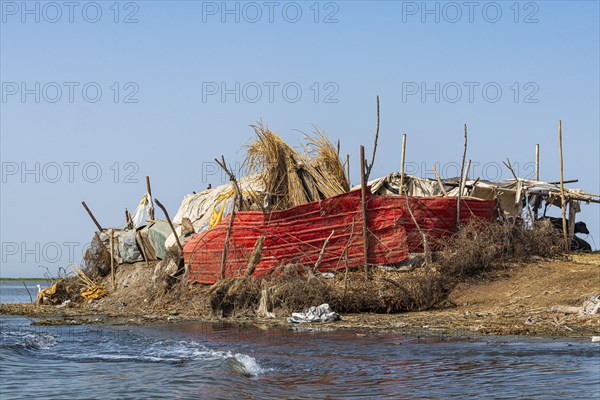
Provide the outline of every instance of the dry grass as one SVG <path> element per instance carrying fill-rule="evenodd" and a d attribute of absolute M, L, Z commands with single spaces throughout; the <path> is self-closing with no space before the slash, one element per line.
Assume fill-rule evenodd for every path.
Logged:
<path fill-rule="evenodd" d="M 504 266 L 508 262 L 521 261 L 533 256 L 551 257 L 561 253 L 561 239 L 554 228 L 540 223 L 532 229 L 526 229 L 511 222 L 492 223 L 479 220 L 473 220 L 445 242 L 442 250 L 437 255 L 435 263 L 409 272 L 387 271 L 377 268 L 372 268 L 370 279 L 365 279 L 363 271 L 350 271 L 347 276 L 339 272 L 332 280 L 313 273 L 312 269 L 301 265 L 288 265 L 281 267 L 271 276 L 260 281 L 244 278 L 234 278 L 222 281 L 214 286 L 211 295 L 211 305 L 213 312 L 223 315 L 254 313 L 259 304 L 261 289 L 267 289 L 268 297 L 267 302 L 269 310 L 279 315 L 285 315 L 327 302 L 335 311 L 347 313 L 372 312 L 377 313 L 393 313 L 433 309 L 444 304 L 451 289 L 459 282 L 478 274 Z"/>
<path fill-rule="evenodd" d="M 366 280 L 362 271 L 350 271 L 346 280 L 343 274 L 338 274 L 333 278 L 327 279 L 319 275 L 314 275 L 309 268 L 299 265 L 292 265 L 268 278 L 262 280 L 243 278 L 232 278 L 221 281 L 212 287 L 210 300 L 213 313 L 224 316 L 239 314 L 254 314 L 259 305 L 261 289 L 266 289 L 268 295 L 266 307 L 277 315 L 289 315 L 290 313 L 304 310 L 311 306 L 327 303 L 338 312 L 353 313 L 361 312 L 392 313 L 422 310 L 432 308 L 446 298 L 447 290 L 444 285 L 444 278 L 434 268 L 425 268 L 410 272 L 388 272 L 378 269 L 373 272 L 372 279 Z"/>
<path fill-rule="evenodd" d="M 260 125 L 254 126 L 256 137 L 247 147 L 247 154 L 244 164 L 247 173 L 259 173 L 263 180 L 264 187 L 270 196 L 270 210 L 281 210 L 344 193 L 348 188 L 348 184 L 343 173 L 343 169 L 334 147 L 321 132 L 309 142 L 309 145 L 315 158 L 301 154 L 287 144 L 276 133 Z"/>
<path fill-rule="evenodd" d="M 256 309 L 260 298 L 261 283 L 256 277 L 246 277 L 244 278 L 232 278 L 223 280 L 214 285 L 210 291 L 210 305 L 214 313 L 223 316 L 227 316 L 250 309 Z"/>
<path fill-rule="evenodd" d="M 551 224 L 538 223 L 530 230 L 515 222 L 507 221 L 492 223 L 475 219 L 473 219 L 447 240 L 437 260 L 446 276 L 458 279 L 490 270 L 508 261 L 520 261 L 532 256 L 553 257 L 561 253 L 562 245 L 560 234 Z"/>
<path fill-rule="evenodd" d="M 338 151 L 328 139 L 324 132 L 315 129 L 314 136 L 305 135 L 308 152 L 311 158 L 311 163 L 314 169 L 324 181 L 332 177 L 334 182 L 340 183 L 344 192 L 349 190 L 349 184 L 342 164 L 340 163 Z"/>

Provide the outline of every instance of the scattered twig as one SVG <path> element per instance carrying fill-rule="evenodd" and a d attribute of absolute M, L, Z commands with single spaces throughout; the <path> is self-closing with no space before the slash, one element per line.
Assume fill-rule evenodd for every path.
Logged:
<path fill-rule="evenodd" d="M 224 171 L 229 177 L 229 179 L 232 183 L 234 187 L 235 192 L 238 205 L 238 210 L 243 210 L 243 200 L 242 193 L 235 176 L 227 166 L 223 154 L 221 157 L 221 161 L 215 158 L 215 160 L 217 163 Z"/>
<path fill-rule="evenodd" d="M 366 165 L 365 175 L 366 179 L 366 181 L 368 181 L 370 176 L 371 170 L 373 166 L 375 158 L 378 141 L 379 130 L 380 122 L 380 114 L 379 97 L 378 95 L 376 99 L 377 107 L 377 120 L 376 131 L 374 139 L 374 144 L 371 161 L 370 163 Z"/>
<path fill-rule="evenodd" d="M 412 295 L 401 285 L 394 280 L 390 278 L 386 277 L 381 277 L 381 281 L 382 280 L 395 286 L 401 290 L 407 297 L 412 302 L 414 302 L 414 299 Z"/>
<path fill-rule="evenodd" d="M 457 199 L 457 207 L 456 224 L 459 228 L 461 224 L 460 217 L 460 213 L 462 189 L 462 182 L 464 178 L 463 173 L 464 175 L 465 161 L 467 149 L 467 126 L 468 125 L 464 124 L 464 148 L 462 158 L 460 175 L 459 180 L 459 186 L 458 184 L 459 189 Z"/>
<path fill-rule="evenodd" d="M 226 261 L 227 255 L 230 237 L 230 235 L 232 228 L 233 222 L 235 215 L 235 208 L 231 213 L 226 235 L 225 241 L 222 254 L 221 265 L 221 269 L 220 273 L 221 279 L 225 279 Z"/>
<path fill-rule="evenodd" d="M 444 196 L 446 196 L 448 195 L 443 184 L 439 175 L 438 174 L 434 164 L 432 164 L 432 168 L 436 176 L 439 186 L 442 191 Z"/>
<path fill-rule="evenodd" d="M 335 232 L 335 230 L 332 230 L 331 234 L 329 236 L 325 241 L 320 252 L 317 260 L 315 264 L 313 269 L 316 271 L 318 271 L 318 267 L 320 266 L 323 257 L 327 246 L 331 238 Z"/>
<path fill-rule="evenodd" d="M 509 169 L 515 180 L 515 181 L 519 181 L 519 179 L 516 174 L 509 159 L 507 157 L 507 162 L 504 162 L 503 160 L 503 164 Z"/>
<path fill-rule="evenodd" d="M 183 251 L 183 247 L 179 239 L 179 237 L 174 227 L 166 209 L 163 205 L 164 204 L 160 203 L 158 199 L 154 199 L 155 203 L 159 206 L 165 215 L 165 216 L 170 227 L 175 237 L 176 242 L 181 251 L 182 249 Z"/>
<path fill-rule="evenodd" d="M 30 299 L 30 302 L 33 303 L 33 299 L 31 294 L 29 290 L 24 281 L 22 281 L 23 285 L 27 291 L 28 294 Z"/>
<path fill-rule="evenodd" d="M 402 140 L 401 157 L 400 187 L 399 194 L 401 195 L 403 194 L 404 186 L 405 164 L 405 159 L 406 143 L 407 135 L 403 134 Z"/>

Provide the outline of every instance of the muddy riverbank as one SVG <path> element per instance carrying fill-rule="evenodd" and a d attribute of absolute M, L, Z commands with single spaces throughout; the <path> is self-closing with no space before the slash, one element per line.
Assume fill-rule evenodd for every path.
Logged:
<path fill-rule="evenodd" d="M 390 314 L 368 313 L 345 313 L 341 321 L 324 324 L 303 324 L 302 328 L 329 329 L 348 329 L 411 332 L 420 334 L 487 335 L 530 335 L 552 337 L 588 337 L 600 335 L 600 315 L 583 315 L 556 311 L 556 306 L 573 309 L 583 305 L 587 299 L 600 293 L 600 254 L 575 255 L 559 260 L 537 260 L 525 263 L 515 263 L 457 284 L 434 310 Z M 0 304 L 0 313 L 33 317 L 36 324 L 47 325 L 60 324 L 177 322 L 186 321 L 222 321 L 263 326 L 299 326 L 286 322 L 286 315 L 279 312 L 272 318 L 260 318 L 253 311 L 247 310 L 225 317 L 215 316 L 208 301 L 210 287 L 197 285 L 183 287 L 162 297 L 162 302 L 152 298 L 143 290 L 134 290 L 140 282 L 148 279 L 149 270 L 140 269 L 133 275 L 124 271 L 118 276 L 119 289 L 102 299 L 69 307 L 28 304 Z"/>

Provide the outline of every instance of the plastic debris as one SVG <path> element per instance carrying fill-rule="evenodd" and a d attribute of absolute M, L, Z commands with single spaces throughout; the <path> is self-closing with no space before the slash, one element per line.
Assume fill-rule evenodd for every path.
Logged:
<path fill-rule="evenodd" d="M 317 307 L 315 306 L 310 307 L 305 313 L 292 313 L 292 316 L 286 320 L 290 323 L 299 323 L 322 322 L 331 322 L 341 320 L 341 315 L 337 313 L 332 311 L 329 304 L 325 303 Z"/>

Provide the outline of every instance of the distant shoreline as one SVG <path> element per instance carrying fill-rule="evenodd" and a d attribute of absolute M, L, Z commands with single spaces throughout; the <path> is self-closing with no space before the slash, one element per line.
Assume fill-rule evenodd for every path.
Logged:
<path fill-rule="evenodd" d="M 48 279 L 46 278 L 10 278 L 0 277 L 0 282 L 24 282 L 41 281 L 45 281 Z"/>

